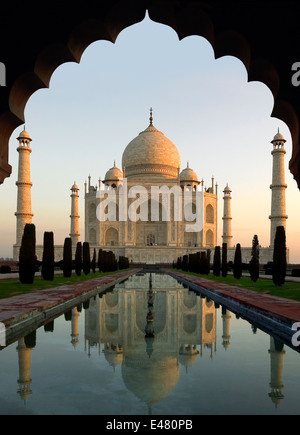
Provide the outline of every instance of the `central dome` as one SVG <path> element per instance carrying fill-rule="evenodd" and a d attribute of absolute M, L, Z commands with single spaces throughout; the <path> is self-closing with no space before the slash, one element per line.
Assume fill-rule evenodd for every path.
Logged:
<path fill-rule="evenodd" d="M 122 160 L 122 168 L 125 169 L 125 177 L 134 176 L 139 176 L 153 174 L 157 174 L 169 178 L 177 178 L 181 164 L 179 152 L 174 144 L 161 132 L 154 127 L 152 123 L 152 111 L 151 113 L 149 126 L 128 144 L 123 153 Z"/>

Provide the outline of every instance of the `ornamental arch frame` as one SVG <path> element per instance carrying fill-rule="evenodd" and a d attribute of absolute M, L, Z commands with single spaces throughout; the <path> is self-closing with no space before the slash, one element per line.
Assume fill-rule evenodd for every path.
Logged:
<path fill-rule="evenodd" d="M 66 62 L 79 62 L 84 51 L 92 43 L 98 40 L 106 40 L 114 43 L 119 33 L 126 28 L 143 20 L 147 11 L 151 20 L 171 27 L 177 34 L 179 39 L 193 35 L 203 36 L 212 45 L 216 58 L 228 55 L 236 57 L 242 61 L 248 73 L 248 81 L 260 81 L 270 89 L 274 98 L 274 104 L 271 116 L 279 119 L 286 123 L 290 131 L 292 139 L 292 152 L 289 163 L 289 168 L 300 189 L 300 76 L 298 82 L 297 63 L 300 70 L 300 53 L 295 42 L 300 39 L 300 3 L 292 0 L 281 0 L 276 2 L 262 1 L 237 1 L 225 0 L 221 2 L 216 0 L 203 1 L 161 0 L 104 0 L 93 5 L 83 3 L 78 7 L 70 7 L 67 2 L 60 2 L 58 11 L 56 5 L 48 5 L 46 12 L 37 10 L 35 5 L 22 2 L 7 3 L 1 5 L 2 23 L 0 30 L 1 41 L 5 41 L 0 47 L 0 60 L 5 66 L 5 86 L 0 86 L 0 185 L 11 174 L 12 168 L 9 162 L 9 152 L 8 145 L 11 134 L 19 126 L 25 122 L 24 112 L 27 101 L 34 92 L 42 88 L 48 88 L 51 77 L 56 68 Z"/>

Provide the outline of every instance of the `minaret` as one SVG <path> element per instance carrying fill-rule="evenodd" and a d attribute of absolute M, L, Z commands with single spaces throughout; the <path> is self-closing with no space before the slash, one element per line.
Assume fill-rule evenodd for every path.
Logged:
<path fill-rule="evenodd" d="M 222 234 L 223 243 L 227 243 L 227 247 L 231 247 L 232 245 L 231 223 L 232 218 L 231 215 L 231 191 L 227 184 L 223 192 L 224 194 L 223 201 L 224 199 L 223 220 L 223 236 Z"/>
<path fill-rule="evenodd" d="M 72 241 L 72 245 L 75 246 L 79 240 L 80 235 L 79 232 L 79 221 L 80 215 L 79 217 L 78 203 L 79 193 L 78 195 L 79 188 L 75 183 L 74 181 L 74 184 L 71 188 L 71 213 L 70 217 L 71 219 L 70 236 Z"/>
<path fill-rule="evenodd" d="M 274 247 L 274 242 L 276 231 L 277 226 L 283 226 L 286 230 L 286 220 L 288 217 L 286 214 L 286 207 L 285 192 L 287 185 L 285 181 L 284 156 L 286 152 L 284 148 L 284 144 L 286 141 L 280 133 L 278 128 L 278 132 L 272 141 L 273 147 L 272 153 L 273 159 L 272 182 L 270 186 L 271 192 L 271 214 L 268 218 L 271 220 L 270 239 L 270 247 Z"/>
<path fill-rule="evenodd" d="M 18 190 L 17 197 L 17 210 L 15 214 L 17 219 L 16 232 L 16 245 L 21 245 L 24 228 L 26 223 L 32 223 L 33 214 L 31 210 L 31 190 L 32 184 L 30 178 L 30 155 L 32 151 L 30 147 L 30 143 L 32 140 L 26 131 L 24 126 L 24 130 L 20 134 L 20 136 L 16 139 L 19 141 L 19 145 L 17 149 L 19 153 L 18 180 L 16 182 Z"/>

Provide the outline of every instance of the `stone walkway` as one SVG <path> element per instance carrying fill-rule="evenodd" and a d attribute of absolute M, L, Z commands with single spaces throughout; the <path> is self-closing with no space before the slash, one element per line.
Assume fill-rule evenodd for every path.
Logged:
<path fill-rule="evenodd" d="M 76 306 L 76 300 L 87 298 L 92 291 L 100 292 L 120 281 L 137 272 L 139 270 L 132 270 L 130 271 L 120 272 L 92 279 L 78 283 L 70 284 L 51 288 L 26 294 L 18 295 L 8 298 L 0 299 L 0 322 L 4 324 L 6 329 L 10 328 L 27 320 L 29 323 L 31 319 L 33 322 L 35 318 L 46 317 L 46 312 L 53 312 L 55 308 L 62 306 L 67 307 L 69 302 Z"/>
<path fill-rule="evenodd" d="M 187 274 L 180 273 L 175 271 L 168 271 L 169 274 L 175 277 L 180 277 L 201 287 L 212 291 L 215 293 L 239 302 L 253 308 L 289 323 L 300 322 L 300 302 L 295 301 L 249 290 L 247 289 L 231 286 L 227 284 L 215 282 L 207 279 Z M 299 294 L 300 292 L 300 281 L 298 277 L 295 281 L 299 282 Z"/>

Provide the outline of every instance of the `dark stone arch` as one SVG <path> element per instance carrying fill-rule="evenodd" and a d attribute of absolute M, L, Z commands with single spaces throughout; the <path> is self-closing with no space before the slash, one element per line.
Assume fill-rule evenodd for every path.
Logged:
<path fill-rule="evenodd" d="M 54 4 L 38 11 L 36 5 L 23 2 L 13 2 L 1 5 L 2 24 L 0 30 L 0 39 L 5 42 L 0 45 L 0 61 L 6 65 L 6 86 L 0 86 L 0 184 L 12 172 L 9 164 L 8 143 L 13 130 L 24 122 L 24 109 L 29 98 L 37 90 L 49 86 L 51 76 L 57 67 L 65 62 L 79 62 L 82 54 L 88 45 L 97 40 L 103 39 L 114 42 L 121 31 L 127 27 L 143 20 L 147 9 L 151 20 L 173 27 L 180 39 L 192 35 L 198 35 L 207 39 L 213 47 L 216 58 L 226 55 L 235 56 L 243 62 L 248 73 L 248 81 L 256 80 L 265 84 L 271 91 L 274 97 L 274 106 L 271 116 L 278 118 L 287 124 L 292 136 L 293 150 L 289 165 L 292 174 L 300 187 L 300 146 L 299 142 L 300 96 L 300 86 L 294 87 L 291 81 L 293 64 L 300 61 L 300 55 L 297 51 L 297 42 L 300 38 L 299 20 L 300 16 L 300 2 L 287 0 L 274 2 L 264 1 L 249 1 L 211 0 L 207 1 L 157 0 L 105 0 L 92 5 L 83 3 L 79 6 L 70 7 L 70 3 L 60 2 L 58 6 Z"/>

